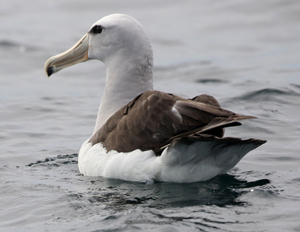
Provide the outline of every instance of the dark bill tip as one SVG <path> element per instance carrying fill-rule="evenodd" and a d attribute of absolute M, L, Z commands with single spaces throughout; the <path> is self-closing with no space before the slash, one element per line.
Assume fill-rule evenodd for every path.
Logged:
<path fill-rule="evenodd" d="M 53 67 L 49 67 L 47 70 L 47 74 L 49 78 L 53 73 Z"/>

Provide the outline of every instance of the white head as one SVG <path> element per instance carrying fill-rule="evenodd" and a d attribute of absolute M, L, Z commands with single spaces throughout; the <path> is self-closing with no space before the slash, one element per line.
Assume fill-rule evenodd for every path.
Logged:
<path fill-rule="evenodd" d="M 92 59 L 96 59 L 100 60 L 107 65 L 112 61 L 116 59 L 129 58 L 133 58 L 139 60 L 145 56 L 152 62 L 152 50 L 149 37 L 140 23 L 133 18 L 127 15 L 119 14 L 112 14 L 101 19 L 94 24 L 89 31 L 89 48 L 88 57 Z"/>
<path fill-rule="evenodd" d="M 45 70 L 48 76 L 49 76 L 69 66 L 91 59 L 97 59 L 103 62 L 108 69 L 111 66 L 119 66 L 126 61 L 127 65 L 130 64 L 130 68 L 143 75 L 145 71 L 150 72 L 152 77 L 153 55 L 149 37 L 140 23 L 130 16 L 122 14 L 113 14 L 102 18 L 98 21 L 90 28 L 89 32 L 70 49 L 63 53 L 50 58 L 45 64 Z"/>
<path fill-rule="evenodd" d="M 101 61 L 105 64 L 107 73 L 106 76 L 106 84 L 98 114 L 95 130 L 101 127 L 111 115 L 130 101 L 139 94 L 153 88 L 152 76 L 153 58 L 152 50 L 149 37 L 140 23 L 130 16 L 121 14 L 113 14 L 103 18 L 96 22 L 84 36 L 71 48 L 67 51 L 63 53 L 50 58 L 45 64 L 45 72 L 49 76 L 69 66 L 92 59 L 97 59 Z"/>

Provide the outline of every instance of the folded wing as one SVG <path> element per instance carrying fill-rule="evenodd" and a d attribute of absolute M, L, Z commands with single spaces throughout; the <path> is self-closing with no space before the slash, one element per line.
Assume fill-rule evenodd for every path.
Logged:
<path fill-rule="evenodd" d="M 195 135 L 207 135 L 214 136 L 219 138 L 223 137 L 225 127 L 242 125 L 238 121 L 256 117 L 237 114 L 221 108 L 218 102 L 212 97 L 208 95 L 201 95 L 191 99 L 186 99 L 170 94 L 158 91 L 146 91 L 118 111 L 91 137 L 90 141 L 93 145 L 101 142 L 107 151 L 114 150 L 121 152 L 129 152 L 136 149 L 147 150 L 153 150 L 159 155 L 163 149 L 174 141 L 182 138 L 193 137 L 195 140 Z M 199 136 L 200 139 L 204 136 Z"/>

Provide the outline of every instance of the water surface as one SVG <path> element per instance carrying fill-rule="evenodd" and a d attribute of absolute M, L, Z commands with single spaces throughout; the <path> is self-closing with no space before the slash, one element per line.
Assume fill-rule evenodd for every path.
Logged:
<path fill-rule="evenodd" d="M 246 1 L 159 1 L 143 2 L 131 0 L 127 1 L 38 1 L 2 0 L 0 12 L 0 53 L 2 58 L 0 64 L 0 136 L 1 142 L 0 165 L 0 231 L 299 231 L 300 197 L 300 125 L 300 46 L 299 37 L 300 4 L 296 1 L 266 1 L 260 2 Z M 43 70 L 44 63 L 50 56 L 63 52 L 80 39 L 93 23 L 105 15 L 117 12 L 132 15 L 144 25 L 152 40 L 155 64 L 154 76 L 156 89 L 188 97 L 204 93 L 215 96 L 223 107 L 239 113 L 254 115 L 259 119 L 244 122 L 242 127 L 227 130 L 226 135 L 245 138 L 251 137 L 269 140 L 263 146 L 250 153 L 227 175 L 223 175 L 206 182 L 189 184 L 156 183 L 149 185 L 80 175 L 77 166 L 77 152 L 84 140 L 88 138 L 93 130 L 97 110 L 103 91 L 105 71 L 104 66 L 98 61 L 87 62 L 62 71 L 47 80 Z"/>

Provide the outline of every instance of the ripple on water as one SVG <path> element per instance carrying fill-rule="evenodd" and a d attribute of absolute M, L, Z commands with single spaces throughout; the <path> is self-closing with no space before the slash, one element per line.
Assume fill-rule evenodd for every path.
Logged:
<path fill-rule="evenodd" d="M 119 230 L 126 229 L 131 230 L 135 229 L 146 230 L 164 229 L 181 230 L 204 230 L 241 231 L 240 227 L 245 225 L 249 228 L 257 223 L 256 207 L 264 207 L 262 200 L 269 202 L 273 199 L 280 199 L 280 192 L 269 182 L 274 174 L 270 173 L 263 173 L 255 171 L 241 172 L 237 169 L 232 170 L 231 175 L 221 175 L 209 181 L 189 184 L 163 183 L 155 183 L 151 185 L 97 177 L 86 177 L 79 174 L 77 164 L 77 154 L 72 154 L 46 158 L 29 164 L 25 167 L 16 168 L 15 175 L 22 176 L 22 180 L 12 177 L 13 183 L 8 179 L 4 186 L 7 195 L 20 187 L 24 190 L 8 200 L 18 202 L 17 206 L 5 217 L 8 222 L 5 226 L 10 227 L 24 222 L 24 228 L 32 228 L 42 223 L 46 223 L 49 230 L 55 230 L 59 228 L 74 228 L 86 230 L 99 229 Z M 29 198 L 35 195 L 34 202 L 21 202 L 23 198 Z M 2 167 L 2 172 L 13 167 Z M 34 224 L 34 218 L 40 218 Z M 24 218 L 30 221 L 26 225 Z M 23 212 L 17 215 L 16 211 Z"/>
<path fill-rule="evenodd" d="M 200 79 L 196 80 L 197 83 L 206 84 L 211 84 L 222 83 L 220 84 L 224 83 L 228 83 L 228 81 L 220 79 L 216 79 L 210 78 L 208 79 Z"/>
<path fill-rule="evenodd" d="M 243 95 L 232 99 L 233 100 L 247 101 L 254 102 L 260 101 L 265 102 L 271 101 L 283 103 L 290 103 L 290 100 L 283 97 L 286 96 L 294 96 L 299 97 L 300 95 L 300 93 L 297 92 L 287 88 L 283 90 L 281 89 L 269 88 L 265 88 L 263 89 L 249 92 Z"/>

